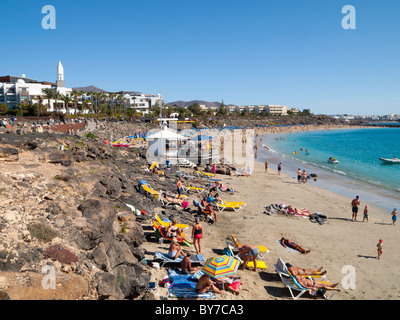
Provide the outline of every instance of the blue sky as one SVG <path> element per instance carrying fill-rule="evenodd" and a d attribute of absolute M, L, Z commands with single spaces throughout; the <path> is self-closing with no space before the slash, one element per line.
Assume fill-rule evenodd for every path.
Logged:
<path fill-rule="evenodd" d="M 166 101 L 201 99 L 236 104 L 284 104 L 290 107 L 309 108 L 314 113 L 383 114 L 400 112 L 400 1 L 344 0 L 253 0 L 245 1 L 229 0 L 200 1 L 186 0 L 118 0 L 112 1 L 76 0 L 32 0 L 26 1 L 0 0 L 0 26 L 3 35 L 0 53 L 0 75 L 22 75 L 40 80 L 55 81 L 57 64 L 60 59 L 64 66 L 67 87 L 94 85 L 109 91 L 130 90 L 153 94 L 161 91 Z M 41 12 L 43 5 L 53 5 L 56 10 L 56 30 L 43 30 L 41 23 L 44 16 Z M 342 8 L 346 5 L 353 5 L 356 10 L 356 30 L 342 29 Z"/>

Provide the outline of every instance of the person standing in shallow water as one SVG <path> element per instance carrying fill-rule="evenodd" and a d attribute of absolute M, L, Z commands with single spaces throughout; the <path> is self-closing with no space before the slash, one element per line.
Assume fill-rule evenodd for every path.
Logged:
<path fill-rule="evenodd" d="M 359 196 L 356 196 L 356 198 L 352 200 L 351 204 L 352 206 L 352 220 L 355 221 L 356 221 L 358 210 L 359 204 L 360 206 L 360 201 Z"/>

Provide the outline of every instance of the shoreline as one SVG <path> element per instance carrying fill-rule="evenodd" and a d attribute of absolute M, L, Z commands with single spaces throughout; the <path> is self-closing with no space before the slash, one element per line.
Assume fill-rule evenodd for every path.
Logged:
<path fill-rule="evenodd" d="M 363 199 L 368 199 L 367 203 L 380 208 L 387 212 L 382 218 L 388 218 L 393 208 L 398 206 L 400 202 L 399 193 L 395 190 L 370 183 L 361 179 L 346 175 L 342 175 L 336 172 L 333 172 L 318 166 L 311 163 L 305 163 L 298 159 L 290 157 L 275 150 L 271 151 L 259 146 L 259 150 L 263 150 L 259 154 L 257 161 L 264 162 L 268 159 L 273 159 L 275 167 L 279 161 L 287 163 L 283 167 L 283 171 L 290 172 L 289 175 L 295 176 L 298 167 L 305 167 L 309 173 L 317 173 L 317 181 L 309 181 L 317 186 L 336 193 L 340 195 L 347 196 L 351 192 L 355 195 L 359 195 Z M 378 129 L 375 127 L 360 127 L 354 128 L 354 126 L 343 126 L 339 128 L 330 128 L 327 130 L 332 130 L 373 129 Z M 304 132 L 304 130 L 288 131 L 290 130 L 283 130 L 278 133 L 287 134 Z M 323 131 L 327 128 L 313 127 L 312 131 Z M 261 134 L 261 139 L 264 134 L 268 136 L 276 133 L 269 132 Z M 261 143 L 258 139 L 257 143 Z"/>
<path fill-rule="evenodd" d="M 204 235 L 202 242 L 202 255 L 206 259 L 222 254 L 226 241 L 230 242 L 230 236 L 234 235 L 242 244 L 265 245 L 270 251 L 263 260 L 268 269 L 258 269 L 256 273 L 252 269 L 238 270 L 236 275 L 241 277 L 243 284 L 238 297 L 228 292 L 217 295 L 217 300 L 293 300 L 289 292 L 277 274 L 274 265 L 279 258 L 296 266 L 307 268 L 316 268 L 322 266 L 328 271 L 327 279 L 335 283 L 339 282 L 340 291 L 335 295 L 334 300 L 385 299 L 400 299 L 400 279 L 391 279 L 397 267 L 397 244 L 399 240 L 399 234 L 389 218 L 382 218 L 387 213 L 374 205 L 370 207 L 369 222 L 362 222 L 362 210 L 358 213 L 357 221 L 351 221 L 351 196 L 344 196 L 310 183 L 299 185 L 292 176 L 283 172 L 279 175 L 273 166 L 265 173 L 263 162 L 255 161 L 253 173 L 248 177 L 238 177 L 217 174 L 217 178 L 222 180 L 223 184 L 233 187 L 236 192 L 232 195 L 222 194 L 221 199 L 229 201 L 245 201 L 247 206 L 237 212 L 227 211 L 218 212 L 218 223 L 211 225 L 203 221 Z M 311 213 L 320 212 L 327 216 L 327 222 L 321 225 L 313 223 L 305 217 L 275 213 L 271 215 L 264 214 L 265 206 L 280 203 L 307 210 Z M 312 251 L 307 254 L 289 252 L 277 242 L 283 236 Z M 154 251 L 167 252 L 170 244 L 145 243 L 147 254 L 146 259 L 152 260 Z M 343 271 L 346 266 L 353 267 L 357 275 L 355 288 L 346 287 L 345 275 Z M 376 244 L 380 238 L 384 239 L 385 250 L 381 260 L 376 259 Z M 167 270 L 154 268 L 153 281 L 161 281 L 167 274 Z M 156 299 L 168 296 L 168 289 L 161 287 L 157 289 Z M 299 300 L 314 299 L 306 292 Z M 193 246 L 184 250 L 194 251 Z M 366 203 L 362 198 L 361 207 Z M 236 147 L 241 148 L 240 142 Z"/>

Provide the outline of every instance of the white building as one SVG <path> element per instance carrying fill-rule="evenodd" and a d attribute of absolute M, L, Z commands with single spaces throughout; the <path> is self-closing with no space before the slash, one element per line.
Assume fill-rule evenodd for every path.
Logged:
<path fill-rule="evenodd" d="M 266 106 L 264 111 L 270 114 L 271 115 L 287 115 L 288 107 L 284 105 L 268 105 Z"/>
<path fill-rule="evenodd" d="M 60 61 L 57 67 L 57 79 L 56 83 L 43 81 L 41 82 L 33 79 L 27 78 L 24 74 L 19 77 L 17 76 L 4 76 L 0 77 L 0 103 L 5 103 L 10 109 L 14 109 L 18 108 L 18 104 L 25 102 L 31 104 L 37 103 L 39 96 L 46 100 L 45 95 L 42 90 L 45 89 L 52 89 L 56 90 L 61 94 L 71 94 L 72 89 L 65 87 L 64 70 Z M 50 107 L 48 111 L 54 111 L 54 106 L 55 100 L 50 98 Z M 59 111 L 66 113 L 65 107 Z M 61 105 L 63 102 L 60 100 L 57 102 Z M 43 105 L 48 105 L 44 100 Z"/>

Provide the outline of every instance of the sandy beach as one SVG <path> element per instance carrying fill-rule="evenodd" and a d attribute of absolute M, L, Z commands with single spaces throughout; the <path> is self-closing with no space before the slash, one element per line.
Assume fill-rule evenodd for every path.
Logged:
<path fill-rule="evenodd" d="M 205 259 L 222 254 L 226 242 L 233 233 L 241 244 L 264 245 L 270 250 L 264 259 L 267 269 L 260 269 L 255 272 L 251 269 L 238 270 L 237 274 L 243 282 L 239 296 L 227 292 L 217 295 L 217 299 L 232 300 L 283 300 L 292 299 L 288 290 L 280 279 L 275 269 L 274 265 L 279 257 L 295 266 L 306 268 L 318 268 L 322 266 L 327 270 L 327 280 L 339 284 L 340 291 L 331 299 L 338 300 L 363 300 L 368 299 L 387 300 L 400 298 L 400 279 L 394 276 L 397 270 L 396 246 L 399 240 L 399 226 L 393 226 L 389 213 L 361 199 L 361 208 L 369 205 L 369 222 L 362 222 L 362 208 L 359 213 L 356 221 L 351 220 L 351 202 L 355 195 L 350 194 L 346 197 L 313 185 L 311 180 L 306 184 L 298 184 L 294 176 L 283 173 L 279 176 L 273 167 L 264 172 L 264 163 L 255 162 L 255 168 L 250 177 L 243 177 L 216 175 L 227 185 L 235 189 L 235 195 L 223 194 L 223 199 L 229 201 L 244 201 L 248 205 L 238 212 L 226 211 L 219 213 L 219 222 L 213 225 L 203 222 L 204 236 L 202 240 L 202 253 Z M 311 213 L 320 212 L 329 218 L 324 224 L 313 223 L 305 217 L 277 213 L 270 215 L 263 213 L 267 205 L 283 203 L 299 209 L 304 208 Z M 292 240 L 303 247 L 312 250 L 307 255 L 297 252 L 290 252 L 277 242 L 283 236 Z M 159 250 L 167 253 L 169 243 L 146 242 L 143 247 L 147 251 L 146 259 L 152 260 L 154 252 Z M 167 275 L 166 268 L 157 269 L 153 268 L 152 280 L 157 283 Z M 166 288 L 158 287 L 154 293 L 157 299 L 169 296 Z M 383 254 L 380 260 L 377 259 L 377 244 L 379 239 L 383 239 Z M 314 299 L 307 292 L 300 300 Z M 355 283 L 349 281 L 351 274 Z M 195 251 L 193 246 L 188 250 Z M 185 232 L 190 234 L 191 229 Z"/>

